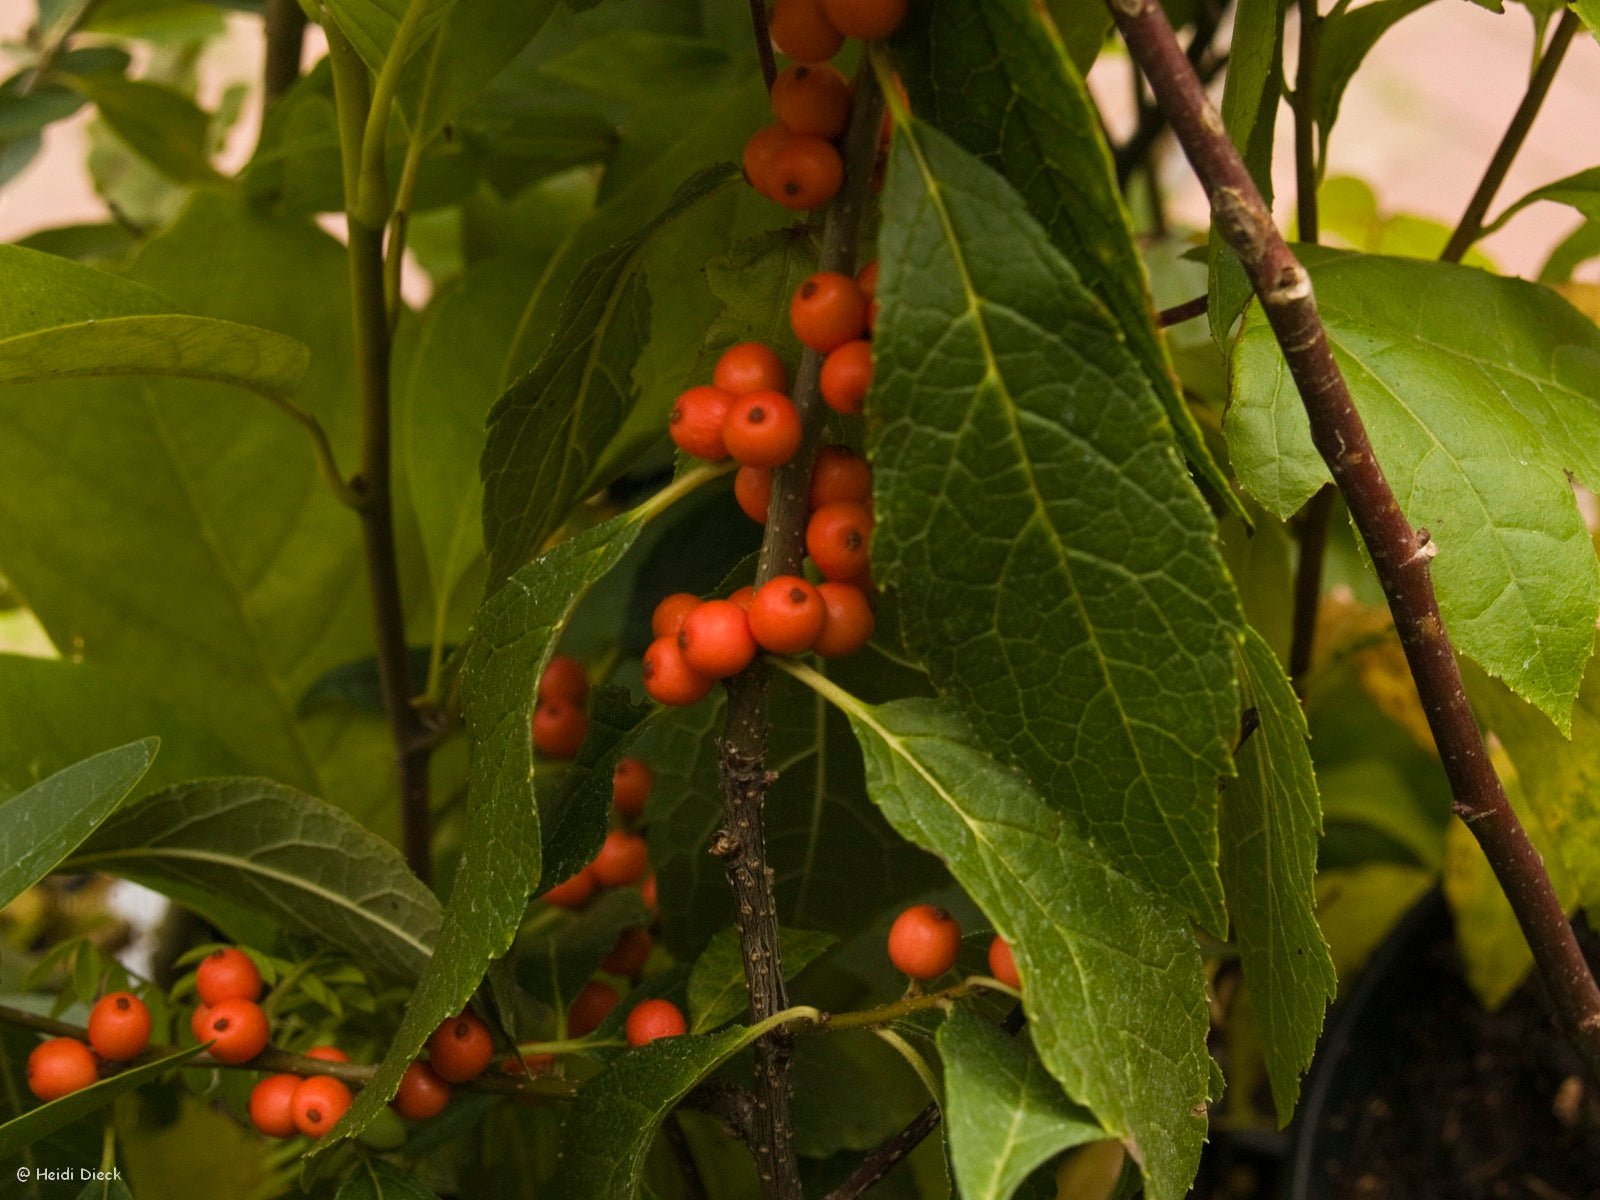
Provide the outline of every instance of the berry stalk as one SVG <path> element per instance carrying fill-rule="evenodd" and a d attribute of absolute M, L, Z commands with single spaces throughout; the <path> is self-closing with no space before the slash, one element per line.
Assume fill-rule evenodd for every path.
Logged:
<path fill-rule="evenodd" d="M 729 681 L 726 721 L 719 747 L 719 774 L 724 805 L 724 824 L 712 841 L 712 851 L 723 859 L 733 896 L 753 1020 L 761 1021 L 789 1007 L 782 970 L 777 918 L 763 829 L 764 803 L 771 780 L 765 764 L 771 670 L 760 657 L 747 669 Z M 804 555 L 810 485 L 824 408 L 819 387 L 823 355 L 809 349 L 801 360 L 791 395 L 804 429 L 799 453 L 774 472 L 767 522 L 755 580 L 757 588 L 779 575 L 799 575 Z M 798 1200 L 802 1197 L 791 1115 L 792 1082 L 790 1036 L 781 1028 L 756 1043 L 756 1103 L 752 1117 L 751 1142 L 768 1200 Z M 826 219 L 818 270 L 853 274 L 861 217 L 868 201 L 883 109 L 882 97 L 870 69 L 857 76 L 854 105 L 844 147 L 845 178 Z"/>

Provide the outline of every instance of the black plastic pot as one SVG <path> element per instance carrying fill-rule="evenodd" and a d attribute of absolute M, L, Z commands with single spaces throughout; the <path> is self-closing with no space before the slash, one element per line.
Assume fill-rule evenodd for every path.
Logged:
<path fill-rule="evenodd" d="M 1283 1200 L 1340 1200 L 1333 1183 L 1334 1168 L 1349 1161 L 1352 1131 L 1339 1127 L 1330 1119 L 1374 1092 L 1393 1060 L 1395 1035 L 1394 1012 L 1416 993 L 1418 973 L 1431 969 L 1426 950 L 1451 931 L 1451 916 L 1441 891 L 1429 891 L 1400 921 L 1366 963 L 1355 990 L 1334 1010 L 1329 1028 L 1306 1081 L 1283 1176 Z"/>

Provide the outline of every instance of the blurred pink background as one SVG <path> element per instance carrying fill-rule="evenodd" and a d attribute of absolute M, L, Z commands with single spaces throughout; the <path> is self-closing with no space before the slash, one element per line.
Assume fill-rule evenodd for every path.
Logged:
<path fill-rule="evenodd" d="M 1407 211 L 1454 224 L 1525 87 L 1530 59 L 1531 23 L 1524 7 L 1509 1 L 1502 15 L 1461 0 L 1438 0 L 1391 29 L 1351 84 L 1331 144 L 1329 174 L 1354 174 L 1373 184 L 1385 211 Z M 1536 186 L 1600 162 L 1600 43 L 1580 33 L 1492 212 Z M 0 239 L 11 240 L 43 226 L 104 219 L 104 211 L 82 169 L 83 114 L 49 131 L 44 154 L 0 193 Z M 1562 206 L 1544 204 L 1527 211 L 1481 246 L 1502 269 L 1530 275 L 1580 218 Z M 261 52 L 259 22 L 237 14 L 229 17 L 229 35 L 209 52 L 202 66 L 202 104 L 214 105 L 227 85 L 259 78 Z M 1129 126 L 1127 62 L 1121 55 L 1105 54 L 1090 78 L 1116 134 Z M 1196 226 L 1204 221 L 1204 200 L 1182 160 L 1170 153 L 1163 168 L 1176 220 Z M 1278 146 L 1279 213 L 1286 217 L 1292 206 L 1292 138 L 1287 107 L 1280 110 Z M 249 155 L 258 121 L 258 98 L 254 96 L 230 136 L 222 167 L 236 169 Z M 0 40 L 20 41 L 32 16 L 32 3 L 8 0 L 0 6 Z M 1600 279 L 1600 269 L 1590 263 L 1586 276 Z"/>

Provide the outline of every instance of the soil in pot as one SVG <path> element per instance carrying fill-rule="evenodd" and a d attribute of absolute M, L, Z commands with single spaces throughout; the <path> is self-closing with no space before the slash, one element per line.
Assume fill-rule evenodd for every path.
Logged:
<path fill-rule="evenodd" d="M 1368 1089 L 1329 1107 L 1320 1143 L 1327 1148 L 1309 1168 L 1320 1177 L 1302 1181 L 1302 1195 L 1317 1200 L 1600 1200 L 1600 1088 L 1586 1081 L 1579 1061 L 1558 1034 L 1538 984 L 1530 981 L 1497 1013 L 1484 1012 L 1467 987 L 1447 919 L 1430 922 L 1410 957 L 1370 999 L 1386 1032 L 1351 1053 L 1367 1059 Z M 1594 961 L 1595 938 L 1587 946 Z"/>

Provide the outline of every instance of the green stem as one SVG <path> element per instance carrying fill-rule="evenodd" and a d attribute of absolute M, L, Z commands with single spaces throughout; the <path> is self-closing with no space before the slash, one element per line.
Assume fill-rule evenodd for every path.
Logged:
<path fill-rule="evenodd" d="M 1299 0 L 1299 59 L 1295 82 L 1293 112 L 1294 117 L 1298 231 L 1299 240 L 1315 243 L 1319 237 L 1319 220 L 1317 194 L 1318 180 L 1315 99 L 1315 73 L 1321 21 L 1318 11 L 1318 0 Z"/>
<path fill-rule="evenodd" d="M 400 34 L 380 76 L 378 91 L 369 97 L 365 67 L 335 26 L 327 29 L 334 78 L 346 191 L 350 275 L 361 428 L 361 463 L 357 486 L 381 691 L 393 741 L 399 789 L 403 848 L 410 867 L 425 883 L 432 877 L 429 763 L 434 741 L 412 698 L 391 494 L 391 330 L 385 296 L 383 230 L 387 217 L 387 197 L 381 194 L 383 137 L 378 136 L 376 172 L 367 160 L 374 128 L 384 128 L 398 73 Z M 413 1 L 401 28 L 414 27 L 418 0 Z M 366 111 L 364 137 L 355 136 Z"/>
<path fill-rule="evenodd" d="M 1483 222 L 1489 207 L 1510 169 L 1549 91 L 1559 67 L 1581 23 L 1580 18 L 1569 9 L 1563 15 L 1529 82 L 1528 88 L 1463 214 L 1440 256 L 1442 261 L 1459 262 L 1484 232 Z"/>

